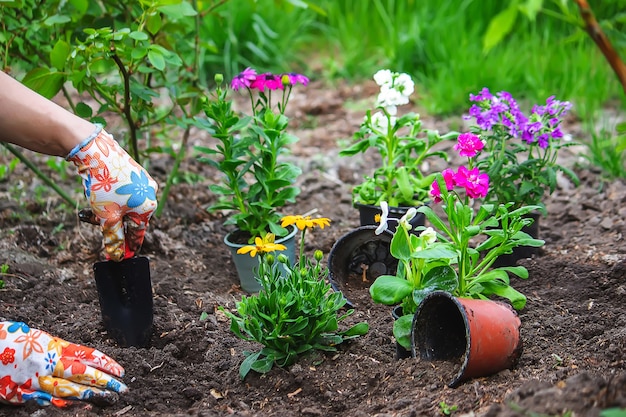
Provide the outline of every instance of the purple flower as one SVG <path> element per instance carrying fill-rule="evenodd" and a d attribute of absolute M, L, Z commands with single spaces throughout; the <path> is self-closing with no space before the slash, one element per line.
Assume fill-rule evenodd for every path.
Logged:
<path fill-rule="evenodd" d="M 484 148 L 484 144 L 480 137 L 472 133 L 468 132 L 462 134 L 458 136 L 457 142 L 458 143 L 454 145 L 454 149 L 458 151 L 460 156 L 473 157 L 477 155 L 479 151 L 480 151 Z"/>
<path fill-rule="evenodd" d="M 309 83 L 309 78 L 301 74 L 293 73 L 287 73 L 286 75 L 288 76 L 290 85 L 295 85 L 299 83 L 305 86 Z"/>
<path fill-rule="evenodd" d="M 236 76 L 235 76 L 231 82 L 231 88 L 236 91 L 242 88 L 249 88 L 255 80 L 257 76 L 256 70 L 249 67 L 246 69 Z"/>

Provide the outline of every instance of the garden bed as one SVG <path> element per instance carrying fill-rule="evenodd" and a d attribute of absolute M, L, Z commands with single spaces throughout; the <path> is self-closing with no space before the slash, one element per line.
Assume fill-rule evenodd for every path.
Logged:
<path fill-rule="evenodd" d="M 503 417 L 507 416 L 550 415 L 598 416 L 603 408 L 626 406 L 626 184 L 621 181 L 602 183 L 596 171 L 576 165 L 582 184 L 576 189 L 564 182 L 547 203 L 549 215 L 540 219 L 540 237 L 547 241 L 538 257 L 522 261 L 531 276 L 526 282 L 515 278 L 512 286 L 528 296 L 527 306 L 520 312 L 524 350 L 517 367 L 491 376 L 471 380 L 452 390 L 439 366 L 415 358 L 395 360 L 391 307 L 376 305 L 363 296 L 345 325 L 365 320 L 371 326 L 368 334 L 341 345 L 337 353 L 318 353 L 305 357 L 287 369 L 276 368 L 264 376 L 252 372 L 241 382 L 238 373 L 244 350 L 257 350 L 258 346 L 237 339 L 229 330 L 229 320 L 216 308 L 221 305 L 232 309 L 240 296 L 235 269 L 222 239 L 227 232 L 222 214 L 208 214 L 204 208 L 214 199 L 207 187 L 219 174 L 189 158 L 181 169 L 204 176 L 205 180 L 194 185 L 176 185 L 163 215 L 152 222 L 142 253 L 150 258 L 154 296 L 154 330 L 149 348 L 119 348 L 108 336 L 101 322 L 99 306 L 91 265 L 101 258 L 100 233 L 92 226 L 78 223 L 74 215 L 49 209 L 59 203 L 52 196 L 46 206 L 27 193 L 20 197 L 28 203 L 22 209 L 8 198 L 19 186 L 25 194 L 36 179 L 21 166 L 0 187 L 1 260 L 18 276 L 5 277 L 6 287 L 0 291 L 0 320 L 20 320 L 68 340 L 96 347 L 119 361 L 127 369 L 124 381 L 130 388 L 115 404 L 104 408 L 84 404 L 63 412 L 49 407 L 42 414 L 34 404 L 18 408 L 0 405 L 0 416 L 172 416 L 176 415 L 291 416 L 347 415 L 352 416 L 441 416 L 446 407 L 458 409 L 452 415 Z M 303 192 L 289 211 L 298 215 L 312 210 L 332 220 L 331 227 L 307 234 L 307 250 L 322 249 L 327 256 L 334 242 L 359 225 L 357 211 L 351 207 L 350 188 L 377 162 L 372 158 L 340 158 L 336 155 L 359 125 L 375 91 L 369 85 L 331 89 L 310 86 L 297 92 L 290 103 L 293 132 L 301 138 L 292 155 L 305 172 L 299 182 Z M 172 160 L 155 156 L 149 169 L 162 185 Z M 207 135 L 196 131 L 191 139 L 194 144 L 207 143 Z M 447 122 L 427 119 L 425 125 L 446 130 Z M 566 162 L 573 167 L 578 157 L 571 152 Z M 356 110 L 348 111 L 342 104 L 349 99 Z M 576 137 L 576 125 L 574 120 L 569 127 Z M 203 312 L 208 313 L 206 320 L 199 320 Z"/>

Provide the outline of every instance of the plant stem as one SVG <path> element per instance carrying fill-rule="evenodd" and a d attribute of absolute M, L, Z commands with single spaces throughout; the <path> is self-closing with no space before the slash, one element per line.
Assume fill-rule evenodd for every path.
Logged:
<path fill-rule="evenodd" d="M 161 215 L 163 209 L 166 204 L 168 194 L 174 179 L 176 173 L 178 172 L 180 165 L 186 154 L 187 145 L 191 127 L 189 125 L 184 132 L 183 137 L 180 148 L 176 156 L 172 170 L 162 191 L 161 196 L 158 203 L 157 208 L 154 213 L 155 218 Z"/>
<path fill-rule="evenodd" d="M 50 187 L 71 206 L 73 207 L 76 205 L 76 201 L 73 199 L 62 189 L 48 176 L 45 174 L 31 161 L 21 152 L 10 144 L 3 142 L 2 145 L 6 148 L 13 154 L 31 170 L 43 181 Z"/>

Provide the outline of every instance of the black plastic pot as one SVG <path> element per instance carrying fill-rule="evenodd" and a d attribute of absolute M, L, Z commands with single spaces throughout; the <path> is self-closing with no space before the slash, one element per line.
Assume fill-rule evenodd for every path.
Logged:
<path fill-rule="evenodd" d="M 539 248 L 527 246 L 519 246 L 512 249 L 512 253 L 499 256 L 494 262 L 492 266 L 494 267 L 515 266 L 519 260 L 530 258 L 539 253 Z M 521 230 L 537 240 L 539 236 L 539 225 L 540 213 L 534 212 L 525 216 L 535 220 L 531 224 L 523 228 Z"/>
<path fill-rule="evenodd" d="M 355 206 L 359 211 L 360 220 L 361 226 L 372 225 L 378 225 L 378 223 L 375 219 L 375 216 L 382 213 L 380 206 L 370 205 L 355 203 Z M 389 217 L 400 219 L 411 207 L 393 207 L 389 206 Z M 409 222 L 413 227 L 422 226 L 425 224 L 425 215 L 422 213 L 417 213 L 415 217 Z M 388 222 L 388 230 L 393 233 L 396 230 L 397 222 Z"/>
<path fill-rule="evenodd" d="M 398 262 L 389 252 L 390 244 L 393 234 L 387 230 L 379 235 L 375 234 L 376 226 L 362 226 L 346 234 L 336 241 L 329 254 L 328 263 L 330 284 L 334 290 L 342 292 L 347 301 L 347 307 L 355 307 L 347 295 L 351 290 L 368 288 L 379 275 L 395 275 Z"/>

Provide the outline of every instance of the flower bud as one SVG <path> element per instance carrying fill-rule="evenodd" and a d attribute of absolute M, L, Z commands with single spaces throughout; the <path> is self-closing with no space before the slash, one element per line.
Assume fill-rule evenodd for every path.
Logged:
<path fill-rule="evenodd" d="M 224 79 L 224 78 L 223 74 L 219 73 L 216 73 L 214 77 L 214 82 L 215 80 L 216 84 L 221 85 Z"/>
<path fill-rule="evenodd" d="M 314 253 L 314 259 L 318 262 L 320 262 L 323 258 L 323 252 L 320 250 L 316 250 Z"/>
<path fill-rule="evenodd" d="M 281 78 L 281 81 L 283 85 L 290 85 L 291 83 L 289 76 L 287 74 L 283 74 Z"/>
<path fill-rule="evenodd" d="M 266 254 L 264 258 L 265 262 L 270 266 L 274 264 L 275 260 L 275 256 L 272 254 Z"/>
<path fill-rule="evenodd" d="M 289 262 L 289 260 L 287 256 L 283 254 L 279 254 L 278 257 L 278 261 L 283 264 L 288 264 Z"/>

